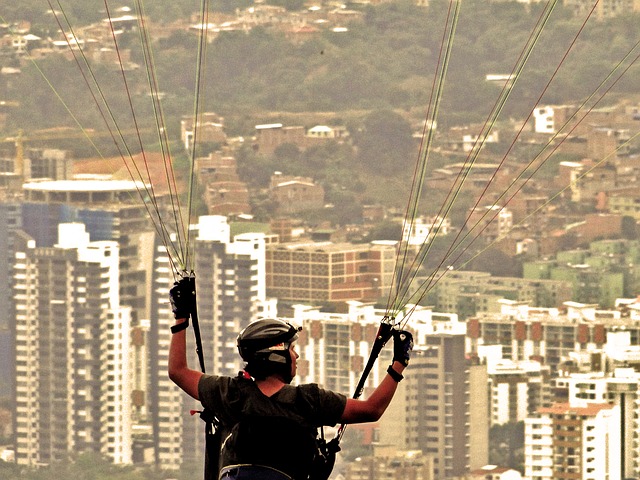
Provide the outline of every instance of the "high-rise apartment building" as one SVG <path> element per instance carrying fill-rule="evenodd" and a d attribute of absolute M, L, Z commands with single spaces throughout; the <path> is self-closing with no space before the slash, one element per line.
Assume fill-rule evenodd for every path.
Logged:
<path fill-rule="evenodd" d="M 507 298 L 519 302 L 526 302 L 539 307 L 556 307 L 566 301 L 571 300 L 571 283 L 562 281 L 542 279 L 527 279 L 511 277 L 496 277 L 486 272 L 470 271 L 452 271 L 441 277 L 434 287 L 433 294 L 435 302 L 434 306 L 438 311 L 449 312 L 455 312 L 460 318 L 465 319 L 471 316 L 486 313 L 497 313 L 501 311 L 503 301 Z"/>
<path fill-rule="evenodd" d="M 301 383 L 311 382 L 320 384 L 325 388 L 345 393 L 354 392 L 369 356 L 381 323 L 385 315 L 385 310 L 376 308 L 373 304 L 356 301 L 347 301 L 345 313 L 323 312 L 320 308 L 306 305 L 293 305 L 293 316 L 289 319 L 293 324 L 303 326 L 298 339 L 299 353 L 297 381 Z M 447 332 L 464 335 L 464 323 L 459 322 L 456 315 L 433 312 L 431 308 L 412 305 L 407 305 L 404 311 L 396 313 L 395 323 L 413 332 L 415 345 L 422 345 L 430 334 Z M 386 369 L 392 358 L 392 339 L 381 352 L 378 358 L 379 367 L 373 369 L 365 385 L 365 391 L 375 388 L 385 374 Z"/>
<path fill-rule="evenodd" d="M 276 316 L 265 296 L 264 277 L 264 259 L 265 239 L 263 234 L 242 234 L 231 239 L 229 226 L 225 217 L 217 216 L 200 217 L 198 224 L 193 226 L 195 265 L 199 327 L 206 373 L 236 375 L 244 365 L 237 352 L 236 338 L 240 330 L 262 315 Z M 200 408 L 200 404 L 190 398 L 170 381 L 166 373 L 170 338 L 170 326 L 174 323 L 168 300 L 169 289 L 174 280 L 172 268 L 164 246 L 156 244 L 154 256 L 153 304 L 149 335 L 150 377 L 150 403 L 153 407 L 153 455 L 161 468 L 176 469 L 185 464 L 203 464 L 204 424 L 197 415 L 191 417 L 189 410 Z M 199 369 L 193 336 L 188 334 L 188 351 L 192 353 L 189 361 L 192 368 Z"/>
<path fill-rule="evenodd" d="M 582 402 L 579 404 L 557 403 L 549 407 L 539 409 L 537 416 L 528 418 L 525 422 L 525 479 L 530 480 L 595 480 L 621 478 L 620 426 L 620 407 L 607 403 L 590 403 Z"/>
<path fill-rule="evenodd" d="M 21 207 L 17 197 L 9 196 L 6 192 L 0 191 L 0 229 L 3 233 L 0 237 L 0 266 L 6 272 L 11 271 L 14 263 L 14 244 L 15 234 L 21 227 Z M 0 328 L 9 326 L 12 322 L 14 316 L 13 311 L 13 299 L 7 295 L 0 297 Z M 6 291 L 10 290 L 12 279 L 10 275 L 6 275 L 2 280 L 2 289 Z"/>
<path fill-rule="evenodd" d="M 611 478 L 635 478 L 640 476 L 640 443 L 637 438 L 637 433 L 640 428 L 639 418 L 640 414 L 640 346 L 631 343 L 631 332 L 625 329 L 607 332 L 607 340 L 603 348 L 574 352 L 564 361 L 552 382 L 553 402 L 579 406 L 587 403 L 598 404 L 610 404 L 619 407 L 619 423 L 618 428 L 620 445 L 618 449 L 620 472 L 613 472 Z M 620 301 L 633 310 L 638 307 L 634 300 Z M 634 323 L 629 321 L 630 327 Z"/>
<path fill-rule="evenodd" d="M 291 322 L 302 327 L 298 341 L 299 351 L 297 383 L 311 382 L 320 384 L 325 388 L 349 395 L 354 392 L 367 361 L 382 319 L 382 312 L 376 309 L 370 304 L 353 301 L 348 303 L 348 311 L 344 313 L 324 313 L 317 308 L 300 305 L 294 306 Z M 371 373 L 365 384 L 366 389 L 375 387 L 382 377 L 376 367 Z M 391 359 L 391 348 L 386 348 L 381 353 L 379 362 L 386 366 Z"/>
<path fill-rule="evenodd" d="M 57 228 L 60 223 L 77 222 L 85 224 L 92 241 L 110 240 L 117 241 L 120 247 L 120 295 L 122 304 L 131 306 L 134 324 L 140 319 L 149 319 L 149 292 L 148 288 L 151 269 L 151 249 L 146 248 L 153 243 L 155 233 L 148 210 L 140 196 L 141 184 L 131 181 L 109 180 L 100 179 L 45 181 L 26 183 L 23 187 L 24 198 L 22 204 L 22 227 L 36 242 L 39 247 L 52 246 L 57 239 Z"/>
<path fill-rule="evenodd" d="M 14 338 L 12 334 L 12 327 L 15 316 L 14 309 L 14 298 L 10 295 L 1 295 L 0 300 L 0 340 L 2 355 L 0 362 L 0 395 L 13 396 L 15 392 L 14 378 L 15 370 L 13 351 Z M 2 234 L 0 238 L 0 270 L 7 272 L 12 272 L 15 254 L 14 242 L 16 233 L 21 227 L 20 205 L 16 197 L 5 191 L 0 191 L 0 230 Z M 5 275 L 0 281 L 1 289 L 7 292 L 11 291 L 13 279 L 11 275 Z"/>
<path fill-rule="evenodd" d="M 414 349 L 410 368 L 411 374 L 406 376 L 407 446 L 409 450 L 421 450 L 424 454 L 434 458 L 434 478 L 438 480 L 461 476 L 469 471 L 486 465 L 488 461 L 488 442 L 489 420 L 486 365 L 470 363 L 465 354 L 465 334 L 435 333 L 426 337 L 426 347 Z"/>
<path fill-rule="evenodd" d="M 199 218 L 199 224 L 192 227 L 195 231 L 195 268 L 198 291 L 198 311 L 200 318 L 205 355 L 209 360 L 211 373 L 235 376 L 244 365 L 238 354 L 236 340 L 238 333 L 251 322 L 270 313 L 263 309 L 267 301 L 265 279 L 265 235 L 258 233 L 247 233 L 231 237 L 230 230 L 226 217 L 218 216 L 204 216 Z"/>
<path fill-rule="evenodd" d="M 66 458 L 70 454 L 90 451 L 100 453 L 116 464 L 131 463 L 131 404 L 129 380 L 130 368 L 128 353 L 130 325 L 130 309 L 119 307 L 119 251 L 117 243 L 111 241 L 91 242 L 82 224 L 61 224 L 58 242 L 54 246 L 38 247 L 33 238 L 24 233 L 17 236 L 14 271 L 16 378 L 16 462 L 23 465 L 42 465 Z"/>
<path fill-rule="evenodd" d="M 389 294 L 394 272 L 397 244 L 387 242 L 376 242 L 369 244 L 337 244 L 327 243 L 297 243 L 269 245 L 266 250 L 266 287 L 269 295 L 284 301 L 295 301 L 312 303 L 321 302 L 342 302 L 350 300 L 373 301 Z"/>
<path fill-rule="evenodd" d="M 504 357 L 515 361 L 524 360 L 535 360 L 547 365 L 553 369 L 575 352 L 587 351 L 603 348 L 608 333 L 623 330 L 629 332 L 631 344 L 638 344 L 640 337 L 640 323 L 634 309 L 630 307 L 624 313 L 621 309 L 611 310 L 598 310 L 597 305 L 565 302 L 563 310 L 552 308 L 532 308 L 525 303 L 504 301 L 501 313 L 477 315 L 467 320 L 467 348 L 470 353 L 477 354 L 479 345 L 502 345 Z"/>
<path fill-rule="evenodd" d="M 620 455 L 618 462 L 620 472 L 612 472 L 611 478 L 636 478 L 640 476 L 640 444 L 637 433 L 640 428 L 640 372 L 628 367 L 626 368 L 616 368 L 609 372 L 573 373 L 562 379 L 568 388 L 568 402 L 573 405 L 589 402 L 594 403 L 609 403 L 619 408 L 619 421 L 618 428 L 620 444 L 613 446 Z"/>
<path fill-rule="evenodd" d="M 91 241 L 116 241 L 119 247 L 118 289 L 120 305 L 131 307 L 131 322 L 133 343 L 130 352 L 135 363 L 131 370 L 132 400 L 132 415 L 135 426 L 135 451 L 144 447 L 137 442 L 150 443 L 150 433 L 154 428 L 149 419 L 158 412 L 153 412 L 150 403 L 150 371 L 153 366 L 149 364 L 148 341 L 152 282 L 153 246 L 157 234 L 152 223 L 149 211 L 143 202 L 140 193 L 145 187 L 139 183 L 131 181 L 113 180 L 98 177 L 79 180 L 46 180 L 24 183 L 20 208 L 22 229 L 33 239 L 37 247 L 45 248 L 54 246 L 58 238 L 58 225 L 67 222 L 75 222 L 84 224 Z M 147 458 L 150 463 L 154 458 Z"/>
<path fill-rule="evenodd" d="M 534 413 L 540 408 L 550 403 L 550 370 L 548 366 L 542 365 L 538 362 L 528 361 L 515 362 L 508 360 L 493 361 L 487 360 L 488 369 L 490 406 L 490 422 L 492 426 L 523 421 L 529 415 Z"/>
<path fill-rule="evenodd" d="M 178 469 L 183 461 L 190 461 L 189 454 L 193 455 L 197 453 L 194 448 L 185 448 L 184 441 L 191 441 L 185 434 L 195 432 L 195 426 L 199 420 L 195 417 L 189 430 L 189 409 L 197 406 L 195 401 L 190 405 L 186 394 L 179 389 L 168 377 L 167 371 L 169 347 L 171 338 L 170 328 L 174 321 L 169 302 L 169 291 L 174 280 L 173 267 L 165 246 L 156 241 L 153 245 L 154 261 L 154 271 L 152 283 L 152 305 L 150 318 L 142 333 L 147 340 L 146 346 L 135 350 L 141 356 L 148 356 L 149 363 L 147 401 L 149 409 L 148 427 L 144 433 L 145 442 L 137 453 L 136 460 L 155 464 L 162 469 L 171 470 Z M 191 367 L 198 368 L 198 363 L 191 358 Z M 186 335 L 190 340 L 194 335 Z M 192 342 L 189 348 L 193 351 Z"/>
<path fill-rule="evenodd" d="M 289 320 L 294 324 L 302 326 L 298 342 L 299 347 L 298 374 L 295 381 L 301 383 L 313 382 L 329 389 L 350 395 L 354 393 L 370 356 L 385 310 L 375 308 L 373 304 L 349 300 L 346 313 L 323 312 L 317 307 L 299 305 L 293 306 L 293 316 Z M 422 391 L 417 391 L 428 380 L 422 373 L 413 356 L 407 377 L 414 380 L 402 382 L 383 417 L 376 423 L 361 426 L 364 436 L 378 448 L 390 448 L 395 451 L 389 455 L 394 456 L 396 450 L 415 450 L 417 440 L 410 435 L 419 435 L 423 426 L 411 424 L 418 417 L 422 418 L 426 413 L 415 406 Z M 436 313 L 427 307 L 407 305 L 406 310 L 397 314 L 396 323 L 413 332 L 416 346 L 424 345 L 428 337 L 437 334 L 457 334 L 464 341 L 464 323 L 458 321 L 456 315 Z M 363 383 L 363 399 L 371 394 L 386 374 L 386 370 L 392 359 L 393 348 L 391 339 L 377 358 L 370 373 Z M 377 475 L 372 468 L 393 463 L 392 458 L 384 461 L 372 460 L 372 464 L 364 461 L 361 466 L 367 470 L 366 474 L 357 467 L 350 471 L 348 478 L 358 478 L 362 475 Z M 431 465 L 435 454 L 431 452 L 420 457 L 420 464 Z M 482 411 L 479 421 L 487 424 L 487 412 L 479 407 L 471 412 Z M 484 382 L 484 390 L 480 398 L 486 398 L 486 373 L 479 382 Z M 478 441 L 479 448 L 486 447 L 486 442 Z"/>

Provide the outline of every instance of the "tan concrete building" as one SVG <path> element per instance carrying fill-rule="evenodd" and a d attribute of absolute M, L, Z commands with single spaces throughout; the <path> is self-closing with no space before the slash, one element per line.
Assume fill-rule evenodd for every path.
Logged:
<path fill-rule="evenodd" d="M 272 124 L 268 124 L 256 125 L 255 130 L 255 144 L 257 152 L 261 154 L 269 155 L 273 154 L 278 147 L 285 144 L 292 144 L 302 148 L 305 144 L 305 136 L 306 134 L 304 126 L 285 126 L 279 122 Z"/>
<path fill-rule="evenodd" d="M 488 446 L 489 414 L 486 365 L 473 364 L 468 361 L 465 354 L 465 335 L 440 333 L 427 336 L 427 348 L 416 349 L 412 358 L 411 375 L 406 377 L 407 419 L 407 449 L 420 451 L 434 459 L 434 479 L 441 480 L 461 476 L 488 463 Z"/>
<path fill-rule="evenodd" d="M 609 212 L 625 216 L 630 216 L 637 220 L 640 220 L 640 193 L 636 187 L 629 187 L 627 188 L 622 188 L 610 191 L 606 195 L 606 201 Z"/>
<path fill-rule="evenodd" d="M 205 202 L 210 215 L 228 215 L 251 214 L 248 186 L 238 177 L 236 159 L 232 156 L 217 153 L 213 153 L 206 157 L 196 159 L 196 167 L 200 181 L 205 187 Z"/>
<path fill-rule="evenodd" d="M 321 209 L 324 205 L 325 192 L 323 187 L 315 183 L 313 178 L 282 175 L 279 171 L 272 176 L 270 189 L 272 199 L 276 201 L 279 214 L 292 214 L 308 210 Z"/>
<path fill-rule="evenodd" d="M 606 403 L 588 403 L 581 405 L 572 405 L 568 403 L 557 403 L 549 407 L 539 409 L 537 417 L 529 417 L 525 423 L 525 478 L 539 480 L 598 480 L 608 478 L 620 478 L 620 433 L 619 424 L 620 412 L 619 407 Z"/>
<path fill-rule="evenodd" d="M 394 270 L 396 255 L 396 244 L 387 242 L 375 242 L 368 244 L 326 243 L 300 243 L 278 244 L 268 246 L 266 252 L 266 283 L 268 296 L 278 298 L 283 301 L 316 302 L 343 302 L 349 300 L 375 300 L 388 294 Z"/>
<path fill-rule="evenodd" d="M 194 125 L 194 121 L 193 117 L 183 117 L 181 121 L 181 138 L 186 151 L 190 151 L 193 147 L 194 138 L 199 143 L 222 143 L 226 141 L 227 137 L 224 131 L 224 119 L 220 116 L 212 112 L 208 112 L 203 114 Z"/>

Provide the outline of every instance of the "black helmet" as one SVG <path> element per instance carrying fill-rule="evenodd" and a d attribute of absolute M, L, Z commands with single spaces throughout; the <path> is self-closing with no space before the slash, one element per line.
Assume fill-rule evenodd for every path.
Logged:
<path fill-rule="evenodd" d="M 291 343 L 297 339 L 301 327 L 295 327 L 289 323 L 278 319 L 261 319 L 250 324 L 240 332 L 237 338 L 238 354 L 247 362 L 246 371 L 256 378 L 262 378 L 275 373 L 281 374 L 287 381 L 291 382 L 291 357 L 289 350 Z"/>

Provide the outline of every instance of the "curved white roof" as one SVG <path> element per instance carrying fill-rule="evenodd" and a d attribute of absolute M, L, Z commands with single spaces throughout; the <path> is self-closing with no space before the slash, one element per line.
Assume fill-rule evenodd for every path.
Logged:
<path fill-rule="evenodd" d="M 136 182 L 129 180 L 98 180 L 92 179 L 90 180 L 65 180 L 51 181 L 31 182 L 23 184 L 24 190 L 57 191 L 122 191 L 137 190 L 146 186 L 141 182 Z"/>

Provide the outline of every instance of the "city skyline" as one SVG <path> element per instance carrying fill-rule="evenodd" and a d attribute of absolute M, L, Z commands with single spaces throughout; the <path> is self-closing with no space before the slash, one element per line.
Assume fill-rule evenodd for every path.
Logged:
<path fill-rule="evenodd" d="M 301 326 L 297 383 L 313 382 L 348 395 L 354 393 L 382 320 L 413 331 L 415 353 L 394 401 L 380 422 L 350 428 L 333 480 L 375 480 L 394 477 L 421 480 L 587 480 L 640 478 L 640 201 L 639 90 L 627 77 L 634 75 L 635 32 L 627 32 L 640 11 L 639 0 L 566 0 L 562 2 L 473 2 L 466 4 L 419 0 L 413 3 L 248 5 L 216 12 L 205 25 L 180 2 L 140 23 L 144 15 L 119 7 L 116 14 L 76 10 L 78 26 L 43 23 L 62 19 L 60 11 L 0 24 L 0 244 L 6 296 L 0 297 L 0 323 L 2 422 L 0 458 L 28 472 L 92 451 L 116 466 L 154 469 L 167 480 L 203 464 L 204 425 L 197 414 L 198 406 L 169 380 L 166 370 L 172 320 L 167 292 L 179 275 L 195 274 L 204 363 L 208 373 L 236 376 L 243 366 L 235 345 L 237 332 L 258 318 L 279 317 Z M 187 73 L 187 57 L 198 37 L 216 68 Z M 364 384 L 364 396 L 379 382 L 392 355 L 387 345 Z M 187 90 L 201 80 L 201 105 L 186 105 Z M 39 68 L 55 93 L 30 87 Z M 199 367 L 194 338 L 188 335 L 189 364 Z M 69 80 L 93 77 L 94 85 L 81 88 Z M 158 68 L 161 82 L 142 77 Z M 136 34 L 152 34 L 136 48 Z M 585 86 L 566 81 L 580 75 Z"/>

